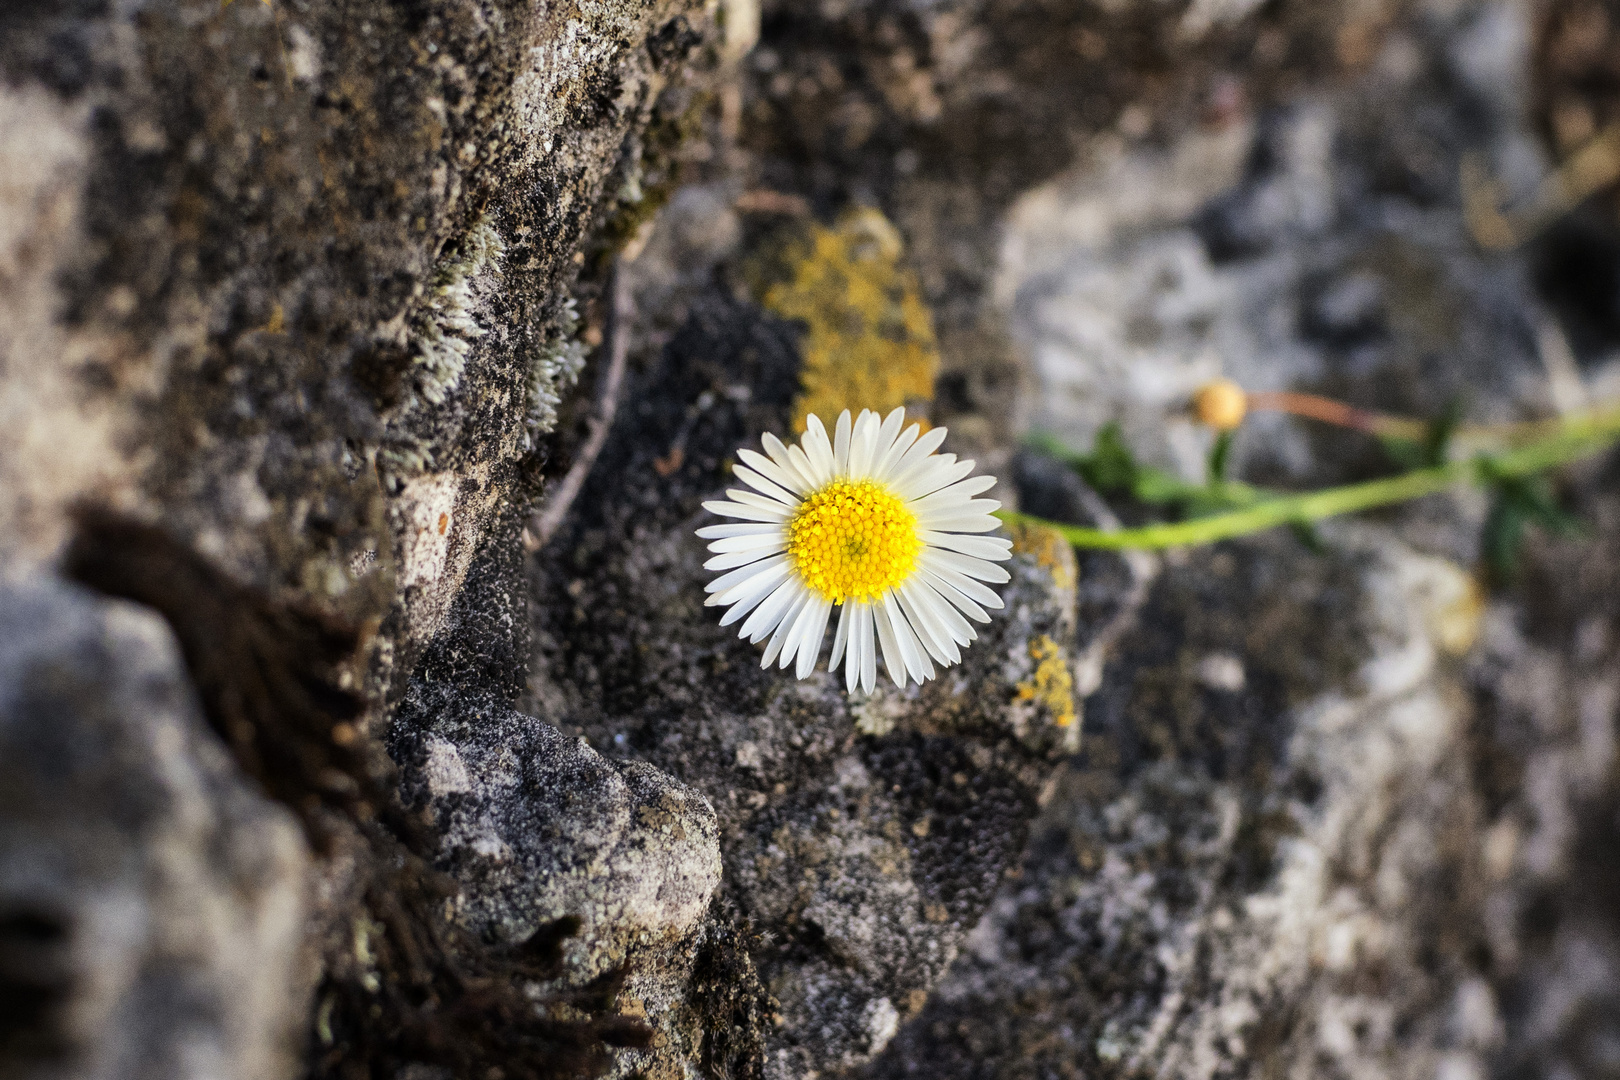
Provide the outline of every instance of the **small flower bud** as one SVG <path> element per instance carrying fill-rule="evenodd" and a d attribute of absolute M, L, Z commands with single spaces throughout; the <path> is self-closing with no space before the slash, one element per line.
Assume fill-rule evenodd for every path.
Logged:
<path fill-rule="evenodd" d="M 1240 386 L 1231 380 L 1222 378 L 1213 381 L 1200 388 L 1193 397 L 1194 414 L 1200 422 L 1218 431 L 1230 431 L 1236 429 L 1243 421 L 1247 408 L 1246 394 Z"/>

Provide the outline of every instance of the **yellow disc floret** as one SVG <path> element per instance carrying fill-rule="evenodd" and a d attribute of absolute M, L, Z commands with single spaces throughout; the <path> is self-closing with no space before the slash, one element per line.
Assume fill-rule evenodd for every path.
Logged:
<path fill-rule="evenodd" d="M 922 545 L 916 517 L 894 493 L 872 480 L 835 480 L 806 497 L 788 525 L 788 552 L 804 582 L 823 597 L 840 605 L 847 599 L 874 599 L 912 574 Z"/>

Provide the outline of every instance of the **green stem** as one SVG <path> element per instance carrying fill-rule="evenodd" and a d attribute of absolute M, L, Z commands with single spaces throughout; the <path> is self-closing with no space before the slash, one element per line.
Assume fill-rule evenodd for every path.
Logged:
<path fill-rule="evenodd" d="M 1585 457 L 1609 447 L 1620 434 L 1620 410 L 1568 418 L 1553 437 L 1515 449 L 1410 472 L 1399 476 L 1301 494 L 1276 497 L 1247 508 L 1178 523 L 1158 524 L 1111 532 L 1051 522 L 1028 515 L 1006 512 L 996 515 L 1006 521 L 1038 524 L 1058 531 L 1076 547 L 1107 549 L 1158 549 L 1215 542 L 1283 525 L 1306 523 L 1426 496 L 1460 483 L 1522 477 Z"/>

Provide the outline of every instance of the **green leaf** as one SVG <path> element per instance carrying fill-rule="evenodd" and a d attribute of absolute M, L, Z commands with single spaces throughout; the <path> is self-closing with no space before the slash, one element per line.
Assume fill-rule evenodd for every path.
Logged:
<path fill-rule="evenodd" d="M 1109 422 L 1098 431 L 1091 454 L 1087 456 L 1077 470 L 1088 483 L 1102 494 L 1117 495 L 1130 493 L 1136 484 L 1139 467 L 1132 452 L 1124 440 L 1120 427 L 1117 422 Z"/>
<path fill-rule="evenodd" d="M 1289 524 L 1290 530 L 1301 544 L 1310 552 L 1315 555 L 1322 555 L 1327 552 L 1327 548 L 1314 523 L 1307 521 L 1296 521 Z"/>
<path fill-rule="evenodd" d="M 1525 522 L 1522 512 L 1510 496 L 1498 490 L 1482 527 L 1481 554 L 1493 578 L 1502 582 L 1510 582 L 1517 576 L 1519 557 L 1522 547 Z"/>
<path fill-rule="evenodd" d="M 1227 479 L 1234 433 L 1230 431 L 1222 431 L 1218 435 L 1211 449 L 1207 464 L 1208 483 L 1212 486 L 1222 483 Z"/>
<path fill-rule="evenodd" d="M 1448 462 L 1451 440 L 1461 421 L 1463 410 L 1460 398 L 1453 397 L 1447 404 L 1440 416 L 1431 421 L 1423 449 L 1424 459 L 1419 467 L 1438 467 Z"/>
<path fill-rule="evenodd" d="M 1140 467 L 1137 472 L 1131 493 L 1138 501 L 1154 505 L 1176 505 L 1187 501 L 1204 490 L 1201 486 L 1190 485 L 1165 471 L 1149 467 Z"/>
<path fill-rule="evenodd" d="M 1427 455 L 1424 447 L 1416 442 L 1392 437 L 1380 436 L 1379 441 L 1387 457 L 1398 467 L 1408 471 L 1423 468 Z"/>
<path fill-rule="evenodd" d="M 1559 506 L 1555 490 L 1546 476 L 1539 474 L 1516 476 L 1503 475 L 1488 457 L 1480 460 L 1480 474 L 1491 486 L 1493 502 L 1483 527 L 1481 543 L 1482 553 L 1493 576 L 1502 581 L 1512 581 L 1516 576 L 1526 528 L 1533 524 L 1556 536 L 1575 538 L 1586 535 L 1588 530 L 1582 521 Z"/>

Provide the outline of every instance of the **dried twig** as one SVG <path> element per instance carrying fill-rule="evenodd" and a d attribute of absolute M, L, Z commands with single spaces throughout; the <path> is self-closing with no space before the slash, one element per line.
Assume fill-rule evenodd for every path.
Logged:
<path fill-rule="evenodd" d="M 604 445 L 615 415 L 626 369 L 634 306 L 625 259 L 621 259 L 612 274 L 608 351 L 608 366 L 599 384 L 594 415 L 588 421 L 588 435 L 568 472 L 524 531 L 524 547 L 531 552 L 541 549 L 556 532 Z"/>
<path fill-rule="evenodd" d="M 1523 244 L 1586 199 L 1620 180 L 1620 125 L 1612 125 L 1594 136 L 1568 157 L 1542 183 L 1524 207 L 1503 211 L 1504 191 L 1500 182 L 1492 178 L 1479 155 L 1466 155 L 1460 167 L 1465 221 L 1478 246 L 1489 251 L 1508 250 Z"/>

